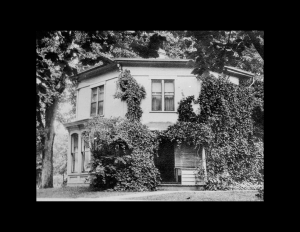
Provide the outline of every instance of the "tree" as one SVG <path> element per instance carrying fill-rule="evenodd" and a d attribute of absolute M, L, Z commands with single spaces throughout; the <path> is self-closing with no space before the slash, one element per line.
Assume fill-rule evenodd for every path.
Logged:
<path fill-rule="evenodd" d="M 227 65 L 244 69 L 246 71 L 250 71 L 258 74 L 263 72 L 264 48 L 264 31 L 186 31 L 185 37 L 190 37 L 193 42 L 194 40 L 194 46 L 196 50 L 191 52 L 187 52 L 187 58 L 195 59 L 195 68 L 193 71 L 194 74 L 201 75 L 204 71 L 209 70 L 218 72 L 222 72 L 224 66 Z M 257 52 L 260 56 L 254 56 Z M 253 59 L 259 61 L 254 63 Z"/>
<path fill-rule="evenodd" d="M 76 82 L 76 80 L 69 77 L 76 75 L 78 71 L 90 66 L 97 65 L 104 65 L 112 62 L 110 57 L 116 57 L 120 56 L 131 57 L 158 57 L 157 51 L 165 39 L 164 37 L 152 32 L 146 34 L 140 31 L 42 31 L 36 31 L 36 112 L 37 130 L 45 132 L 44 136 L 37 136 L 37 143 L 40 143 L 42 148 L 40 154 L 42 162 L 41 187 L 46 188 L 53 187 L 53 143 L 55 134 L 54 131 L 54 120 L 56 116 L 59 101 L 60 101 L 62 94 L 66 87 L 67 79 Z"/>

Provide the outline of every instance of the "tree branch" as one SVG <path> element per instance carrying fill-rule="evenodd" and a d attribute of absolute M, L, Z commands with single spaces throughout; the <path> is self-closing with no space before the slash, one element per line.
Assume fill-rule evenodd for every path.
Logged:
<path fill-rule="evenodd" d="M 256 36 L 253 31 L 248 31 L 246 32 L 248 36 L 249 36 L 252 43 L 259 54 L 264 61 L 264 45 L 262 45 L 260 44 L 260 40 Z"/>

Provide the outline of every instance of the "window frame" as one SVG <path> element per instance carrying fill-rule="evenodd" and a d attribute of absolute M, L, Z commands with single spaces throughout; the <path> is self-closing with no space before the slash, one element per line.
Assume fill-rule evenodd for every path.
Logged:
<path fill-rule="evenodd" d="M 78 170 L 76 170 L 76 160 L 75 155 L 77 155 L 77 163 L 78 163 L 79 143 L 79 134 L 77 133 L 72 133 L 71 136 L 71 173 L 78 173 Z M 77 152 L 75 152 L 75 147 L 74 144 L 75 146 L 74 138 L 76 134 L 77 138 Z"/>
<path fill-rule="evenodd" d="M 151 79 L 151 111 L 149 112 L 176 112 L 175 109 L 175 79 L 164 79 L 155 78 Z M 152 88 L 152 84 L 154 80 L 160 80 L 161 82 L 161 90 L 162 88 L 161 97 L 162 99 L 161 110 L 153 110 L 153 97 L 152 99 L 153 93 Z M 173 95 L 174 99 L 173 108 L 175 110 L 165 110 L 165 81 L 173 81 L 173 89 L 174 87 Z M 169 95 L 167 94 L 167 96 L 171 96 Z"/>
<path fill-rule="evenodd" d="M 91 88 L 90 87 L 91 91 L 90 106 L 90 117 L 93 117 L 99 115 L 99 113 L 98 115 L 99 108 L 98 110 L 99 106 L 99 102 L 103 102 L 103 113 L 99 116 L 104 116 L 104 107 L 105 102 L 104 104 L 105 96 L 105 84 L 100 84 L 102 85 L 94 86 Z M 99 100 L 99 95 L 100 89 L 103 85 L 103 100 Z M 94 89 L 96 89 L 96 93 L 97 93 L 96 97 L 96 101 L 94 102 L 92 102 L 93 92 Z M 92 104 L 95 103 L 96 103 L 96 111 L 94 115 L 92 115 Z"/>
<path fill-rule="evenodd" d="M 90 162 L 90 148 L 86 148 L 85 146 L 85 142 L 83 136 L 81 136 L 81 173 L 87 173 L 86 169 L 85 168 L 85 162 L 87 158 L 87 156 L 89 156 L 88 159 Z"/>

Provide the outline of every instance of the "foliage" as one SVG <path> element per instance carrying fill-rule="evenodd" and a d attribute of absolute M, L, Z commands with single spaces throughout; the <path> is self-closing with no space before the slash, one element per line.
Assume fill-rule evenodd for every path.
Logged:
<path fill-rule="evenodd" d="M 185 98 L 184 97 L 181 101 L 180 99 L 179 105 L 177 111 L 179 115 L 178 117 L 178 121 L 181 122 L 197 122 L 198 117 L 197 116 L 195 112 L 193 110 L 192 105 L 193 101 L 195 104 L 195 101 L 194 96 L 189 96 Z"/>
<path fill-rule="evenodd" d="M 164 133 L 170 140 L 176 140 L 179 146 L 183 142 L 187 142 L 196 148 L 203 144 L 206 148 L 207 175 L 208 179 L 206 186 L 207 189 L 229 189 L 231 183 L 236 182 L 249 181 L 253 183 L 261 182 L 262 178 L 260 171 L 263 167 L 263 152 L 262 145 L 255 142 L 255 138 L 253 134 L 253 128 L 252 111 L 256 103 L 253 89 L 235 85 L 229 82 L 226 77 L 221 76 L 217 78 L 210 76 L 206 78 L 202 78 L 202 86 L 201 93 L 196 101 L 200 106 L 200 114 L 196 115 L 193 111 L 191 104 L 194 100 L 194 96 L 187 97 L 180 102 L 178 108 L 179 120 Z"/>
<path fill-rule="evenodd" d="M 189 59 L 193 59 L 195 63 L 193 74 L 201 75 L 204 71 L 209 70 L 219 72 L 221 73 L 224 66 L 227 65 L 240 68 L 258 74 L 263 73 L 264 45 L 264 31 L 186 31 L 184 37 L 190 37 L 194 42 L 195 51 L 188 52 L 187 57 Z"/>
<path fill-rule="evenodd" d="M 68 139 L 68 134 L 58 134 L 55 138 L 53 148 L 53 157 L 54 163 L 53 161 L 54 171 L 54 175 L 58 175 L 57 174 L 61 175 L 65 175 L 67 171 L 67 159 Z"/>
<path fill-rule="evenodd" d="M 161 136 L 163 136 L 167 138 L 172 142 L 172 141 L 176 141 L 179 147 L 182 143 L 186 143 L 189 145 L 193 145 L 196 147 L 202 145 L 207 146 L 211 143 L 212 137 L 212 132 L 210 127 L 202 123 L 186 122 L 176 122 L 175 124 L 169 127 L 166 131 L 161 133 Z"/>
<path fill-rule="evenodd" d="M 263 199 L 264 199 L 264 188 L 262 185 L 258 190 L 258 194 L 256 194 L 257 197 Z"/>
<path fill-rule="evenodd" d="M 254 93 L 254 96 L 255 100 L 253 109 L 252 113 L 252 117 L 254 124 L 254 136 L 260 140 L 264 141 L 264 92 L 263 81 L 257 80 L 253 85 L 255 95 Z"/>
<path fill-rule="evenodd" d="M 125 115 L 128 120 L 135 121 L 135 120 L 139 121 L 141 117 L 143 112 L 140 106 L 142 99 L 145 99 L 146 95 L 146 92 L 144 87 L 137 83 L 137 82 L 131 75 L 129 70 L 124 70 L 119 76 L 117 83 L 117 91 L 114 98 L 118 98 L 127 103 L 127 110 L 128 108 L 126 115 Z"/>
<path fill-rule="evenodd" d="M 36 31 L 36 119 L 38 123 L 38 129 L 47 129 L 47 136 L 40 141 L 43 145 L 42 153 L 43 169 L 43 175 L 42 187 L 52 187 L 53 178 L 52 165 L 51 161 L 53 155 L 52 151 L 53 149 L 54 129 L 53 125 L 56 115 L 58 102 L 62 100 L 63 94 L 69 79 L 75 86 L 77 78 L 73 78 L 79 70 L 81 71 L 91 66 L 98 65 L 105 65 L 112 62 L 111 57 L 125 56 L 126 57 L 158 57 L 157 51 L 165 39 L 164 37 L 152 32 L 144 36 L 142 31 L 68 31 Z M 63 120 L 63 116 L 58 118 Z"/>
<path fill-rule="evenodd" d="M 85 125 L 87 131 L 83 134 L 85 141 L 90 141 L 90 148 L 92 156 L 92 160 L 90 166 L 90 182 L 93 187 L 112 189 L 116 191 L 144 191 L 155 190 L 160 181 L 160 175 L 158 170 L 154 164 L 153 156 L 158 146 L 158 142 L 155 133 L 151 132 L 146 126 L 137 121 L 131 121 L 127 119 L 115 118 L 107 119 L 96 116 Z"/>

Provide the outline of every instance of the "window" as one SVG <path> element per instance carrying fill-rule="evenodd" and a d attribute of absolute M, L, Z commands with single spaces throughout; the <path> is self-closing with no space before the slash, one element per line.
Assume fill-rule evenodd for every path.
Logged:
<path fill-rule="evenodd" d="M 82 172 L 86 172 L 86 168 L 88 163 L 89 163 L 89 147 L 87 142 L 82 138 L 81 151 L 82 149 L 81 154 L 82 154 L 81 169 Z"/>
<path fill-rule="evenodd" d="M 162 111 L 163 108 L 164 110 L 165 111 L 174 111 L 175 106 L 174 105 L 174 80 L 152 80 L 152 111 Z"/>
<path fill-rule="evenodd" d="M 103 115 L 103 111 L 104 97 L 104 85 L 94 88 L 92 88 L 91 101 L 91 116 L 99 115 Z"/>
<path fill-rule="evenodd" d="M 74 133 L 76 134 L 72 134 L 71 139 L 71 154 L 72 158 L 71 163 L 71 171 L 72 173 L 77 172 L 78 154 L 78 134 Z"/>

